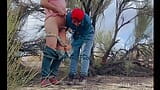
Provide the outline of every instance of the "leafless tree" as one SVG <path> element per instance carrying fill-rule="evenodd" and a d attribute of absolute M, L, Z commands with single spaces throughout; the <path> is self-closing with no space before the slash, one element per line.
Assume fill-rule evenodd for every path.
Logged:
<path fill-rule="evenodd" d="M 146 11 L 142 13 L 137 14 L 128 20 L 126 21 L 124 21 L 125 16 L 124 18 L 123 13 L 123 12 L 130 9 L 141 10 L 146 10 L 147 5 L 146 1 L 144 1 L 144 5 L 141 7 L 133 7 L 134 2 L 135 3 L 139 3 L 135 0 L 116 0 L 116 19 L 115 24 L 114 35 L 112 39 L 112 41 L 109 47 L 105 53 L 102 59 L 102 63 L 106 63 L 107 58 L 110 53 L 111 50 L 115 44 L 119 42 L 119 40 L 116 40 L 117 35 L 118 33 L 121 29 L 123 27 L 128 24 L 137 17 L 144 14 L 149 13 Z M 120 18 L 122 22 L 120 23 L 122 24 L 119 24 Z"/>

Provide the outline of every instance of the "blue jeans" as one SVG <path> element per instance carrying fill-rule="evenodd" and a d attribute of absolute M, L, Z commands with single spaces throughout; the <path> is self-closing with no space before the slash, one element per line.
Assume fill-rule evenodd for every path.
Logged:
<path fill-rule="evenodd" d="M 58 57 L 59 57 L 57 51 L 56 51 L 51 48 L 47 46 L 46 46 L 43 52 L 44 53 L 43 58 L 42 65 L 41 74 L 42 78 L 46 78 L 52 76 L 57 76 L 58 69 L 62 60 L 59 60 Z"/>
<path fill-rule="evenodd" d="M 90 60 L 91 49 L 93 45 L 93 39 L 87 39 L 79 38 L 75 40 L 74 38 L 71 44 L 72 46 L 71 60 L 70 67 L 70 71 L 69 76 L 72 76 L 77 74 L 77 69 L 79 57 L 80 54 L 81 63 L 81 67 L 80 74 L 82 76 L 88 76 L 88 72 Z M 80 53 L 80 49 L 81 51 L 81 56 Z"/>

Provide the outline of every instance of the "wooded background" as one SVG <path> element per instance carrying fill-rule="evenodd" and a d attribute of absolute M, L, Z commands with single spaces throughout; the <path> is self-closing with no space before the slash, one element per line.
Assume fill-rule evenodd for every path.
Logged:
<path fill-rule="evenodd" d="M 104 12 L 113 1 L 117 2 L 116 3 L 116 15 L 115 22 L 113 30 L 108 31 L 107 28 L 103 31 L 96 29 L 96 33 L 91 55 L 91 61 L 89 71 L 89 76 L 104 75 L 117 75 L 134 76 L 138 76 L 153 75 L 153 54 L 154 56 L 153 50 L 154 46 L 153 35 L 153 27 L 151 29 L 147 29 L 149 25 L 153 26 L 153 3 L 152 0 L 67 0 L 67 8 L 71 9 L 77 7 L 82 8 L 92 19 L 92 23 L 95 29 L 97 23 L 100 16 L 104 16 Z M 37 70 L 30 68 L 26 67 L 21 64 L 22 57 L 31 56 L 40 56 L 45 42 L 45 38 L 41 38 L 24 42 L 22 42 L 23 34 L 20 35 L 19 33 L 22 29 L 29 16 L 35 12 L 41 13 L 45 15 L 44 10 L 39 3 L 35 3 L 34 1 L 30 0 L 25 1 L 21 0 L 7 0 L 7 49 L 8 53 L 7 58 L 7 88 L 13 88 L 17 86 L 21 86 L 25 85 L 37 75 L 40 71 L 38 68 Z M 118 39 L 118 33 L 121 32 L 122 28 L 135 20 L 135 27 L 133 31 L 133 36 L 128 38 L 130 40 L 134 43 L 130 43 L 130 48 L 125 48 L 115 49 L 115 45 L 119 43 L 120 39 Z M 133 17 L 126 21 L 124 15 L 125 11 L 129 10 L 133 9 L 137 11 L 137 15 L 133 15 Z M 44 31 L 44 25 L 40 25 L 32 29 L 38 28 L 38 32 Z M 45 21 L 40 18 L 37 17 L 38 20 Z"/>

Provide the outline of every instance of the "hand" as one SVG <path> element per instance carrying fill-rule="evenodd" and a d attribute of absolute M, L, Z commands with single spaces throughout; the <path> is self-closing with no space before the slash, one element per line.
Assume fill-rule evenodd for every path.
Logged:
<path fill-rule="evenodd" d="M 71 45 L 66 45 L 66 47 L 64 47 L 64 49 L 66 52 L 71 50 Z"/>
<path fill-rule="evenodd" d="M 66 14 L 66 10 L 64 10 L 60 8 L 56 11 L 58 11 L 58 15 L 63 16 L 67 15 Z"/>

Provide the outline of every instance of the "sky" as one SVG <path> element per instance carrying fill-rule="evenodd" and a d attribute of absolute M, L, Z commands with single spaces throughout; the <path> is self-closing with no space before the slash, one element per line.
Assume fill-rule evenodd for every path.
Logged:
<path fill-rule="evenodd" d="M 44 24 L 44 15 L 40 13 L 34 13 L 34 14 L 29 16 L 27 21 L 26 23 L 22 29 L 23 32 L 19 33 L 22 34 L 24 37 L 24 41 L 28 41 L 32 39 L 38 39 L 40 37 L 44 37 L 44 31 L 40 32 L 38 32 L 38 30 L 40 27 L 34 27 L 36 26 L 40 26 Z M 115 0 L 113 0 L 106 10 L 104 12 L 104 16 L 102 19 L 101 15 L 97 22 L 96 29 L 96 31 L 102 30 L 106 31 L 109 30 L 113 30 L 115 21 L 116 13 L 115 15 L 116 9 Z M 135 24 L 134 25 L 134 21 L 132 21 L 132 22 L 126 25 L 122 28 L 118 34 L 117 39 L 120 39 L 120 42 L 114 47 L 121 48 L 127 48 L 132 44 L 130 44 L 131 42 L 130 41 L 127 45 L 127 47 L 123 47 L 127 44 L 125 42 L 130 39 L 132 39 L 131 36 L 133 36 L 133 32 Z M 135 15 L 136 15 L 136 11 L 132 9 L 133 10 L 128 10 L 123 13 L 123 14 L 125 18 L 124 19 L 125 21 L 131 18 Z M 42 21 L 41 21 L 37 19 L 34 18 L 38 16 L 40 16 L 40 17 Z M 40 0 L 32 0 L 35 1 L 36 3 L 40 3 Z M 152 26 L 148 29 L 153 29 L 153 25 L 150 25 Z M 36 29 L 34 28 L 38 28 Z"/>
<path fill-rule="evenodd" d="M 116 9 L 115 0 L 113 0 L 106 10 L 104 11 L 104 15 L 103 19 L 101 16 L 99 20 L 98 19 L 97 28 L 97 32 L 98 30 L 102 30 L 106 31 L 109 30 L 113 30 L 115 25 L 116 11 Z M 117 39 L 120 39 L 120 42 L 116 45 L 115 46 L 115 47 L 120 48 L 125 48 L 125 45 L 127 43 L 125 43 L 132 34 L 133 36 L 134 24 L 135 26 L 134 21 L 132 21 L 132 22 L 128 24 L 121 28 L 121 29 L 117 36 Z M 123 13 L 123 14 L 125 18 L 124 17 L 124 21 L 126 21 L 133 17 L 135 14 L 136 16 L 136 10 L 128 10 Z M 130 44 L 128 44 L 128 46 L 126 48 L 129 47 Z M 98 24 L 102 23 L 101 24 L 101 25 Z M 98 27 L 101 26 L 100 28 Z"/>

